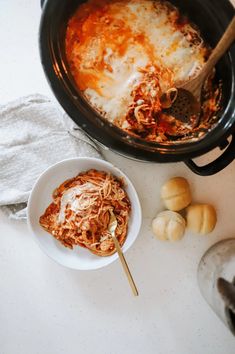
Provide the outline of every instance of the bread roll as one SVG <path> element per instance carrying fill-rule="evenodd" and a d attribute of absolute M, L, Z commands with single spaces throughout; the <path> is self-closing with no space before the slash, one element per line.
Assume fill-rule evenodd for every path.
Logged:
<path fill-rule="evenodd" d="M 192 199 L 190 189 L 188 182 L 185 178 L 181 177 L 174 177 L 169 180 L 162 186 L 161 193 L 161 197 L 167 209 L 174 211 L 178 211 L 183 209 L 188 206 L 191 202 Z"/>
<path fill-rule="evenodd" d="M 217 219 L 216 215 L 216 211 L 212 205 L 204 204 L 193 204 L 195 205 L 190 205 L 186 210 L 186 214 L 187 226 L 191 231 L 202 234 L 207 234 L 211 232 L 214 228 L 216 224 Z"/>
<path fill-rule="evenodd" d="M 158 239 L 163 240 L 175 241 L 179 240 L 183 237 L 185 230 L 185 226 L 186 224 L 184 218 L 179 214 L 175 212 L 171 211 L 162 211 L 164 212 L 159 213 L 152 223 L 152 228 L 153 232 Z"/>

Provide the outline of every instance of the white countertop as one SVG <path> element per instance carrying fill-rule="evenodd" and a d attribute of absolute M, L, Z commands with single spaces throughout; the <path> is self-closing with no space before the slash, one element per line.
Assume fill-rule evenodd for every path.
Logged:
<path fill-rule="evenodd" d="M 218 240 L 235 236 L 235 161 L 221 173 L 210 177 L 200 177 L 193 174 L 183 163 L 173 164 L 151 164 L 134 162 L 107 151 L 106 158 L 117 165 L 131 178 L 140 196 L 144 217 L 141 231 L 136 242 L 126 255 L 130 267 L 139 289 L 140 297 L 134 298 L 118 261 L 103 269 L 89 272 L 73 271 L 59 266 L 43 254 L 31 236 L 25 224 L 9 221 L 5 215 L 0 214 L 0 354 L 78 354 L 212 354 L 233 354 L 235 350 L 235 339 L 209 307 L 199 292 L 196 277 L 197 266 L 203 253 Z M 25 94 L 40 93 L 52 96 L 40 65 L 37 42 L 37 35 L 40 12 L 39 0 L 0 0 L 0 21 L 1 25 L 0 38 L 1 54 L 0 79 L 0 105 Z M 153 238 L 150 228 L 151 220 L 163 207 L 159 198 L 159 188 L 166 179 L 176 175 L 184 176 L 190 181 L 195 201 L 212 203 L 217 207 L 218 223 L 213 233 L 204 237 L 196 236 L 187 232 L 185 237 L 181 242 L 173 244 L 158 241 Z M 199 160 L 204 162 L 218 153 L 213 152 Z"/>

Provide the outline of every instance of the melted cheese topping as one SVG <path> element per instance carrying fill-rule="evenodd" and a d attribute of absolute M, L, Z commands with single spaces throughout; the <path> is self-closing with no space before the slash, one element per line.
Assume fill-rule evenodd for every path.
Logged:
<path fill-rule="evenodd" d="M 81 185 L 80 185 L 73 187 L 69 189 L 64 192 L 61 198 L 60 205 L 60 210 L 58 216 L 58 222 L 62 224 L 65 220 L 65 212 L 66 210 L 70 210 L 76 213 L 89 207 L 91 203 L 92 196 L 92 192 L 93 194 L 96 186 L 89 182 L 88 182 Z M 89 190 L 89 195 L 90 193 L 89 198 L 87 196 Z M 86 191 L 85 197 L 84 195 L 84 191 Z"/>
<path fill-rule="evenodd" d="M 69 22 L 66 41 L 67 45 L 67 56 L 72 68 L 72 72 L 78 86 L 85 94 L 93 106 L 99 109 L 106 117 L 112 121 L 125 114 L 132 100 L 131 93 L 134 85 L 141 81 L 142 75 L 138 69 L 153 64 L 170 69 L 175 83 L 185 80 L 194 74 L 196 70 L 202 66 L 205 52 L 200 41 L 192 42 L 195 37 L 195 31 L 187 22 L 183 24 L 177 23 L 179 15 L 176 9 L 171 7 L 167 4 L 159 1 L 139 0 L 124 0 L 114 1 L 104 0 L 102 1 L 90 1 L 80 6 Z M 161 88 L 164 90 L 169 87 L 169 82 L 161 77 Z"/>

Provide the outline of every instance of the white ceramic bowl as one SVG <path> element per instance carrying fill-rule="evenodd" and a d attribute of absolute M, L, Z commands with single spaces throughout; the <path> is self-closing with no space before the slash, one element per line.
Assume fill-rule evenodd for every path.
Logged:
<path fill-rule="evenodd" d="M 72 250 L 65 247 L 42 228 L 39 223 L 39 218 L 44 212 L 46 208 L 52 201 L 52 191 L 64 181 L 75 176 L 81 172 L 91 169 L 95 169 L 109 172 L 118 177 L 123 177 L 125 182 L 125 189 L 129 197 L 131 203 L 132 209 L 128 226 L 128 232 L 126 240 L 122 248 L 124 253 L 131 246 L 137 237 L 140 229 L 142 217 L 139 199 L 135 189 L 133 185 L 126 175 L 110 163 L 96 158 L 74 158 L 61 161 L 51 166 L 39 177 L 34 186 L 30 195 L 27 211 L 28 226 L 33 234 L 35 239 L 43 251 L 51 258 L 62 265 L 73 269 L 82 270 L 88 270 L 101 268 L 115 261 L 118 257 L 117 253 L 107 257 L 100 257 L 93 254 L 86 249 L 78 246 Z"/>

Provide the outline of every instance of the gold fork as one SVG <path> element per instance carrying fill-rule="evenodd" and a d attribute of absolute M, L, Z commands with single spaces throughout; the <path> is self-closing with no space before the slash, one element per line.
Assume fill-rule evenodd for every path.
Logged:
<path fill-rule="evenodd" d="M 135 296 L 138 296 L 138 291 L 132 276 L 127 263 L 123 254 L 121 248 L 117 239 L 115 235 L 115 233 L 117 226 L 117 220 L 113 212 L 113 210 L 109 210 L 110 214 L 109 231 L 111 234 L 120 260 L 127 277 L 130 285 Z"/>

